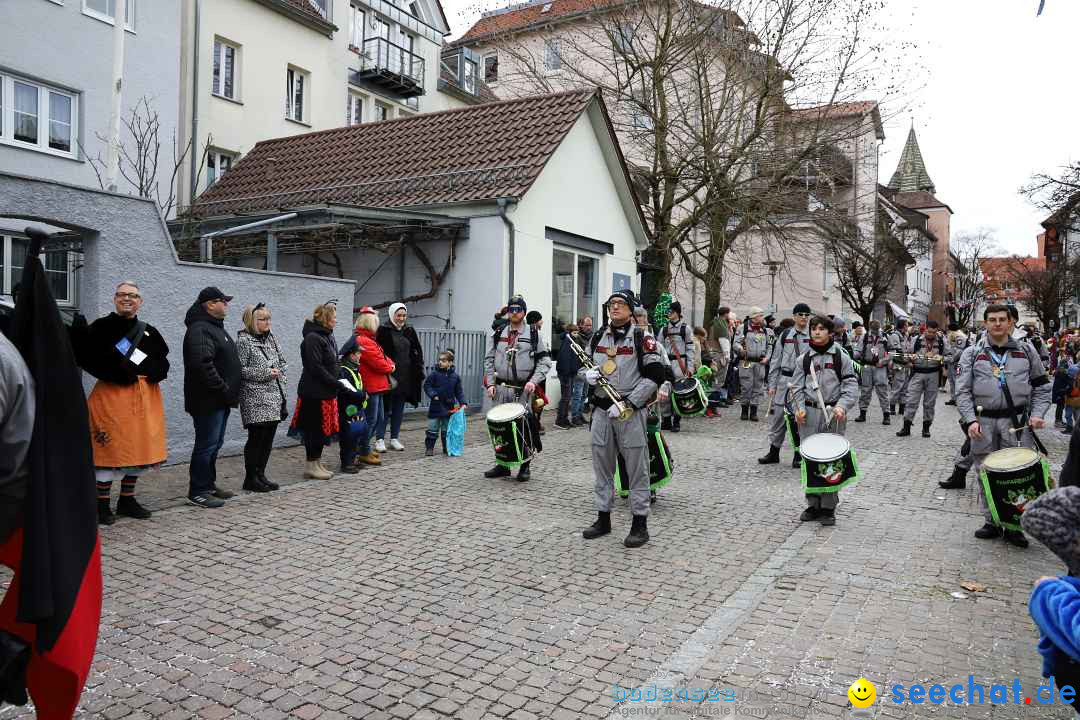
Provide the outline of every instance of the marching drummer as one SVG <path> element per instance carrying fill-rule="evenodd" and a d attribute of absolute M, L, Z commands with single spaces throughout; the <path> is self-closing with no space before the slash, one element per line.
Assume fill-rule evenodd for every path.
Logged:
<path fill-rule="evenodd" d="M 796 421 L 801 426 L 800 433 L 803 444 L 816 433 L 829 432 L 845 435 L 847 415 L 859 402 L 859 386 L 853 360 L 832 341 L 833 322 L 825 316 L 815 316 L 810 322 L 811 337 L 808 351 L 801 356 L 795 365 L 792 398 Z M 822 525 L 835 525 L 835 511 L 838 501 L 838 492 L 806 493 L 807 507 L 800 516 L 801 521 L 819 520 Z M 817 388 L 813 387 L 816 376 Z"/>
<path fill-rule="evenodd" d="M 767 356 L 774 339 L 773 331 L 764 325 L 764 311 L 756 306 L 747 310 L 747 318 L 736 333 L 734 348 L 740 361 L 739 376 L 742 406 L 740 420 L 758 421 L 758 404 L 762 397 L 768 370 Z"/>
<path fill-rule="evenodd" d="M 770 354 L 768 377 L 768 394 L 771 398 L 773 413 L 770 419 L 769 434 L 770 449 L 766 455 L 757 459 L 760 464 L 779 463 L 779 452 L 784 442 L 787 428 L 785 418 L 786 409 L 789 399 L 789 389 L 793 384 L 796 361 L 809 347 L 809 332 L 808 323 L 812 314 L 809 306 L 805 303 L 799 302 L 793 308 L 794 325 L 782 331 L 778 336 Z M 792 461 L 792 467 L 799 467 L 799 456 L 796 451 Z"/>
<path fill-rule="evenodd" d="M 681 302 L 675 301 L 670 304 L 667 323 L 659 330 L 659 338 L 662 349 L 667 354 L 675 380 L 692 377 L 696 368 L 695 348 L 692 331 L 681 318 Z M 669 429 L 673 432 L 679 432 L 681 419 L 669 400 L 661 403 L 662 429 Z"/>
<path fill-rule="evenodd" d="M 631 315 L 638 301 L 630 290 L 620 290 L 613 293 L 606 301 L 609 325 L 596 331 L 591 355 L 596 367 L 580 370 L 581 374 L 592 388 L 590 401 L 595 407 L 591 428 L 591 440 L 595 501 L 598 519 L 581 533 L 585 539 L 593 539 L 611 533 L 610 515 L 614 502 L 614 476 L 617 466 L 617 456 L 621 455 L 627 476 L 633 520 L 630 532 L 623 542 L 626 547 L 639 547 L 648 541 L 647 519 L 650 509 L 650 475 L 646 429 L 646 407 L 664 381 L 665 371 L 661 355 L 663 349 L 651 334 L 631 324 Z M 602 376 L 621 400 L 619 404 L 597 387 Z"/>
<path fill-rule="evenodd" d="M 895 357 L 911 354 L 913 347 L 913 339 L 909 337 L 909 323 L 907 319 L 901 318 L 897 320 L 895 329 L 887 335 L 887 349 L 893 355 L 890 400 L 890 413 L 897 413 L 896 406 L 899 405 L 899 414 L 905 414 L 905 399 L 909 376 L 905 359 Z"/>
<path fill-rule="evenodd" d="M 872 393 L 876 392 L 883 415 L 882 425 L 890 425 L 890 411 L 888 403 L 889 386 L 888 371 L 889 358 L 886 338 L 880 333 L 880 321 L 870 320 L 868 331 L 860 334 L 855 340 L 853 357 L 861 363 L 859 414 L 855 422 L 865 422 L 867 411 L 871 402 Z"/>
<path fill-rule="evenodd" d="M 493 404 L 520 403 L 528 409 L 538 385 L 547 375 L 551 366 L 551 359 L 545 342 L 536 328 L 525 324 L 526 304 L 522 296 L 514 295 L 507 303 L 508 322 L 500 327 L 494 334 L 484 362 L 484 383 L 486 392 Z M 534 451 L 540 451 L 539 423 L 531 409 L 527 414 L 530 446 Z M 483 475 L 488 478 L 508 477 L 511 471 L 507 468 L 497 464 Z M 519 467 L 517 480 L 524 482 L 530 478 L 530 462 L 526 461 Z"/>
<path fill-rule="evenodd" d="M 913 346 L 914 355 L 905 403 L 905 411 L 903 428 L 895 434 L 899 437 L 910 436 L 915 413 L 921 400 L 923 408 L 922 438 L 931 438 L 930 430 L 934 417 L 939 384 L 939 376 L 944 361 L 945 349 L 944 341 L 938 331 L 938 322 L 931 320 L 927 322 L 924 334 L 917 338 Z"/>
<path fill-rule="evenodd" d="M 961 356 L 957 369 L 956 390 L 957 408 L 971 440 L 971 457 L 977 473 L 987 456 L 993 451 L 1012 446 L 1034 447 L 1036 441 L 1031 431 L 1045 426 L 1044 416 L 1051 405 L 1051 384 L 1038 353 L 1030 344 L 1012 339 L 1015 322 L 1007 305 L 991 304 L 983 312 L 987 336 L 966 349 Z M 984 525 L 974 533 L 977 538 L 990 539 L 1003 536 L 1002 528 L 995 524 L 980 482 L 976 483 L 979 493 L 979 503 L 985 519 Z M 1005 529 L 1005 540 L 1019 547 L 1027 547 L 1028 542 L 1021 531 Z"/>

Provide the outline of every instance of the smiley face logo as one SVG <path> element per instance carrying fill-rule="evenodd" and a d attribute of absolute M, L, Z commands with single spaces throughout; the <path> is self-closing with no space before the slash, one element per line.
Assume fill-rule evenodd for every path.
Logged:
<path fill-rule="evenodd" d="M 848 688 L 848 698 L 852 705 L 857 708 L 866 708 L 872 705 L 876 699 L 876 689 L 874 685 L 863 678 L 859 678 Z"/>

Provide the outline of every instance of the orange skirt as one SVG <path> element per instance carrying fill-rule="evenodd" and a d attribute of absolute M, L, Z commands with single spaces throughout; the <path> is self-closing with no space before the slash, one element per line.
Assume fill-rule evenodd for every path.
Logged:
<path fill-rule="evenodd" d="M 125 385 L 98 381 L 88 398 L 91 435 L 95 468 L 139 468 L 161 464 L 167 458 L 165 419 L 161 390 L 158 384 L 149 383 L 142 375 L 134 385 Z"/>

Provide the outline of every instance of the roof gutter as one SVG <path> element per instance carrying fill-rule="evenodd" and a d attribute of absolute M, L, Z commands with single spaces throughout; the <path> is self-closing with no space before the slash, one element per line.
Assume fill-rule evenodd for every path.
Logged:
<path fill-rule="evenodd" d="M 508 282 L 509 288 L 508 297 L 513 297 L 515 290 L 514 284 L 515 252 L 515 235 L 516 229 L 514 223 L 507 215 L 507 208 L 511 202 L 517 202 L 513 198 L 497 198 L 497 205 L 499 209 L 499 216 L 502 220 L 507 230 L 508 236 Z"/>

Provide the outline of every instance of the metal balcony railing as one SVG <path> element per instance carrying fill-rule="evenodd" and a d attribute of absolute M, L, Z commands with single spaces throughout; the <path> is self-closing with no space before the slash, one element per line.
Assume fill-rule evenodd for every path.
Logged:
<path fill-rule="evenodd" d="M 404 98 L 416 97 L 424 94 L 425 59 L 383 38 L 376 37 L 365 40 L 362 47 L 360 68 L 356 73 L 357 77 Z"/>

